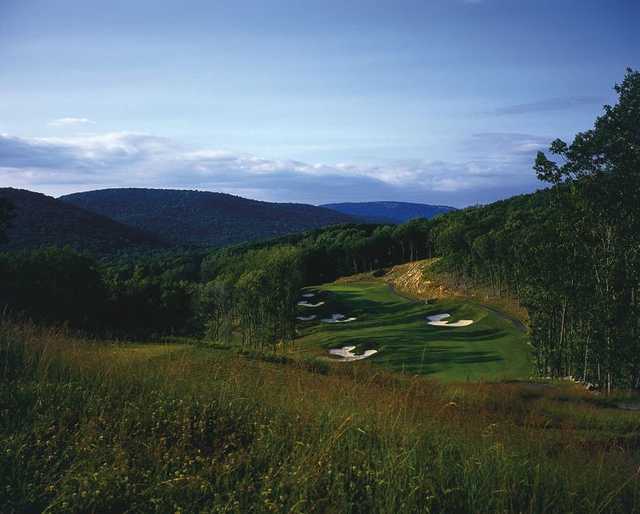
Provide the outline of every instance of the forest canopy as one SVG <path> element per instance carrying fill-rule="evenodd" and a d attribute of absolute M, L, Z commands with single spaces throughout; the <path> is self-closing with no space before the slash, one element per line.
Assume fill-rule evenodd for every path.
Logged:
<path fill-rule="evenodd" d="M 13 206 L 7 201 L 0 198 L 0 244 L 6 241 L 6 233 L 12 214 Z"/>

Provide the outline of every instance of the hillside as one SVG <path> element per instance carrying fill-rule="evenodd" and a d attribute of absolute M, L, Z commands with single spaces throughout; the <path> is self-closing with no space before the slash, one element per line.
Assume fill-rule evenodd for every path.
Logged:
<path fill-rule="evenodd" d="M 366 362 L 343 363 L 317 359 L 296 359 L 293 354 L 263 355 L 241 353 L 219 346 L 88 341 L 72 338 L 62 331 L 0 325 L 0 390 L 7 415 L 0 424 L 0 511 L 8 513 L 43 512 L 194 512 L 425 513 L 633 513 L 640 509 L 638 414 L 615 409 L 613 400 L 595 396 L 572 384 L 490 383 L 440 383 L 407 373 L 390 373 Z M 486 343 L 480 334 L 469 354 L 457 355 L 454 364 L 486 360 Z M 437 357 L 441 344 L 432 344 L 430 349 Z"/>
<path fill-rule="evenodd" d="M 0 188 L 0 199 L 7 201 L 14 207 L 7 234 L 9 243 L 0 244 L 0 250 L 28 249 L 52 245 L 57 246 L 69 245 L 77 249 L 106 253 L 127 249 L 142 248 L 150 249 L 166 246 L 156 238 L 141 231 L 45 195 L 25 190 L 10 188 Z"/>
<path fill-rule="evenodd" d="M 182 190 L 134 189 L 109 189 L 66 195 L 59 199 L 65 202 L 113 219 L 124 224 L 150 232 L 163 239 L 173 243 L 221 246 L 253 240 L 260 240 L 335 224 L 353 222 L 351 217 L 325 208 L 302 204 L 275 203 L 256 201 L 222 193 Z"/>
<path fill-rule="evenodd" d="M 488 308 L 496 310 L 509 319 L 524 330 L 529 321 L 527 311 L 520 303 L 517 298 L 506 293 L 500 294 L 488 287 L 484 287 L 479 284 L 460 283 L 454 276 L 441 270 L 438 265 L 439 258 L 415 261 L 394 266 L 381 278 L 400 294 L 412 298 L 424 300 L 430 300 L 446 298 L 464 298 L 479 303 Z"/>
<path fill-rule="evenodd" d="M 345 214 L 359 218 L 369 222 L 386 223 L 403 223 L 412 219 L 419 218 L 425 218 L 430 219 L 440 214 L 456 210 L 454 207 L 403 202 L 379 201 L 381 202 L 362 202 L 340 203 L 325 204 L 321 206 Z"/>

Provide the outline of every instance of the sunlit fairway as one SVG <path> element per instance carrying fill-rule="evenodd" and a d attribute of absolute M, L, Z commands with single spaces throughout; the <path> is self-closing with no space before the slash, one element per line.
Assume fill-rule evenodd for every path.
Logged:
<path fill-rule="evenodd" d="M 326 304 L 317 310 L 318 314 L 327 315 L 338 312 L 357 317 L 357 321 L 348 324 L 328 325 L 314 322 L 300 323 L 301 337 L 296 341 L 302 351 L 325 356 L 330 348 L 353 345 L 361 352 L 367 349 L 376 349 L 380 352 L 366 360 L 393 370 L 425 375 L 447 381 L 466 381 L 512 379 L 525 379 L 532 375 L 530 348 L 527 343 L 528 339 L 512 322 L 477 304 L 455 299 L 439 301 L 427 304 L 402 297 L 392 291 L 386 283 L 372 281 L 341 284 L 330 284 L 308 290 L 318 292 Z M 445 327 L 431 326 L 427 323 L 426 316 L 439 313 L 451 313 L 451 320 L 472 319 L 474 324 L 464 327 Z"/>

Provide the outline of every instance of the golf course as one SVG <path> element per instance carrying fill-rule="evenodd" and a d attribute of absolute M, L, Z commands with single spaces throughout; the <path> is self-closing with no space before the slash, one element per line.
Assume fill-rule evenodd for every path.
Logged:
<path fill-rule="evenodd" d="M 296 343 L 300 351 L 319 356 L 328 355 L 328 350 L 347 346 L 355 346 L 355 354 L 368 350 L 378 350 L 365 361 L 391 370 L 424 375 L 444 381 L 483 381 L 525 379 L 531 377 L 531 355 L 527 334 L 515 323 L 496 312 L 471 301 L 454 298 L 434 301 L 428 304 L 399 295 L 386 283 L 378 281 L 335 283 L 305 289 L 304 294 L 314 294 L 313 300 L 323 304 L 313 308 L 298 306 L 301 315 L 313 313 L 317 318 L 298 323 L 300 336 Z M 449 313 L 448 320 L 474 320 L 467 326 L 429 325 L 427 318 Z M 325 323 L 336 313 L 357 319 L 349 323 Z"/>

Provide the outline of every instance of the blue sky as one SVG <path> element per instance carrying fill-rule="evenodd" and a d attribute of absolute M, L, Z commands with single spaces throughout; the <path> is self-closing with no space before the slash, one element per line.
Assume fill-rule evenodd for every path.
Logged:
<path fill-rule="evenodd" d="M 603 104 L 615 101 L 611 86 L 622 79 L 626 67 L 640 68 L 640 1 L 571 0 L 273 1 L 182 1 L 0 0 L 0 186 L 24 187 L 54 195 L 105 187 L 170 187 L 222 191 L 265 200 L 322 203 L 332 201 L 401 200 L 462 206 L 501 198 L 538 188 L 531 166 L 533 155 L 555 137 L 569 138 L 592 125 Z"/>

